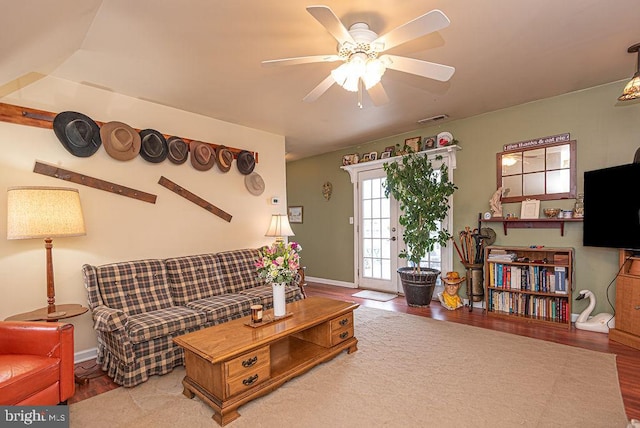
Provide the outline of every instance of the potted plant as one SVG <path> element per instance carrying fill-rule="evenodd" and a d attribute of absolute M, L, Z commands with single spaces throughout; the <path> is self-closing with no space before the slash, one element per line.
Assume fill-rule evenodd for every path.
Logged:
<path fill-rule="evenodd" d="M 385 185 L 385 196 L 392 195 L 398 201 L 401 212 L 399 222 L 403 229 L 403 239 L 406 247 L 398 256 L 409 260 L 411 266 L 398 269 L 406 300 L 409 306 L 429 306 L 432 297 L 439 271 L 434 268 L 420 268 L 420 259 L 428 252 L 432 251 L 436 244 L 446 245 L 451 236 L 448 231 L 439 227 L 449 211 L 449 198 L 457 188 L 449 179 L 447 166 L 443 164 L 440 168 L 434 168 L 426 154 L 411 153 L 402 157 L 399 161 L 386 163 L 384 167 L 387 177 Z M 438 155 L 437 160 L 443 158 Z"/>

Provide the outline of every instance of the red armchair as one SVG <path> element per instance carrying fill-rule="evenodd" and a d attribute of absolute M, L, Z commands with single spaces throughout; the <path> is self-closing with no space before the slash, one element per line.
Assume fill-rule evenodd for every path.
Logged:
<path fill-rule="evenodd" d="M 72 324 L 52 322 L 36 322 L 6 321 L 0 323 L 0 405 L 54 405 L 64 402 L 75 394 L 74 371 L 74 328 Z"/>

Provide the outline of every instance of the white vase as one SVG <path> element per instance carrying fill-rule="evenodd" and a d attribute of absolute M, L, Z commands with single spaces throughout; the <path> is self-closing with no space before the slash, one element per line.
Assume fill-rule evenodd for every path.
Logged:
<path fill-rule="evenodd" d="M 277 317 L 284 316 L 286 312 L 285 286 L 285 283 L 272 283 L 273 296 L 273 300 L 274 316 Z"/>

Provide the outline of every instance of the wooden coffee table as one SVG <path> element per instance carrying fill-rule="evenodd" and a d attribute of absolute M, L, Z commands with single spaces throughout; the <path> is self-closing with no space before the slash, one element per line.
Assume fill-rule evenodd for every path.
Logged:
<path fill-rule="evenodd" d="M 357 340 L 354 336 L 353 313 L 359 304 L 318 297 L 311 297 L 286 305 L 286 312 L 292 315 L 256 328 L 245 324 L 250 322 L 249 316 L 174 338 L 174 342 L 184 348 L 186 373 L 183 383 L 185 396 L 192 398 L 196 395 L 214 409 L 213 419 L 223 426 L 239 417 L 238 407 L 277 388 L 288 380 L 305 372 L 317 365 L 333 358 L 346 349 L 350 353 L 357 351 Z M 264 317 L 272 316 L 272 310 L 267 310 Z"/>

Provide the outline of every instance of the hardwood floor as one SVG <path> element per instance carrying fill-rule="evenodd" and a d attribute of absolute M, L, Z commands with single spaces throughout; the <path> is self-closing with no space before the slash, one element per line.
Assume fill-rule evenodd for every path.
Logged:
<path fill-rule="evenodd" d="M 640 376 L 640 351 L 630 347 L 609 340 L 607 335 L 583 330 L 562 328 L 487 317 L 481 309 L 475 308 L 470 313 L 467 307 L 454 311 L 450 311 L 442 307 L 436 300 L 429 307 L 423 308 L 409 307 L 402 296 L 387 302 L 382 302 L 358 298 L 351 296 L 359 290 L 313 283 L 309 283 L 306 288 L 307 296 L 321 296 L 343 300 L 355 301 L 364 306 L 428 317 L 434 319 L 455 322 L 529 337 L 601 352 L 616 354 L 616 358 L 620 387 L 628 419 L 640 419 L 640 383 L 636 381 Z M 95 362 L 87 361 L 76 365 L 76 374 L 82 377 L 86 375 L 91 378 L 85 385 L 77 385 L 75 395 L 67 402 L 74 403 L 108 391 L 118 387 L 108 377 L 95 367 Z M 576 390 L 576 395 L 583 392 Z M 582 370 L 579 366 L 574 370 Z"/>

